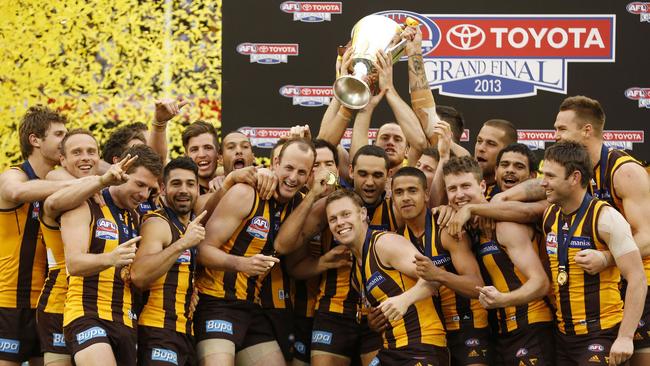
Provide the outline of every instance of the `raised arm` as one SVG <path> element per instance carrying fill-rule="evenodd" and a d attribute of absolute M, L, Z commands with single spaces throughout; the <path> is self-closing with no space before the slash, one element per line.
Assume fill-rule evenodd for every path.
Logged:
<path fill-rule="evenodd" d="M 479 299 L 482 305 L 488 309 L 522 305 L 528 303 L 533 300 L 541 298 L 548 293 L 550 285 L 547 275 L 543 268 L 535 247 L 531 240 L 532 230 L 530 227 L 520 224 L 508 222 L 498 222 L 496 228 L 496 233 L 499 243 L 506 248 L 508 256 L 514 265 L 524 276 L 527 280 L 517 289 L 506 293 L 502 293 L 492 286 L 482 287 Z"/>
<path fill-rule="evenodd" d="M 151 147 L 161 158 L 163 162 L 167 161 L 168 150 L 166 129 L 167 127 L 167 122 L 179 114 L 181 108 L 189 103 L 188 101 L 181 101 L 177 103 L 173 100 L 169 99 L 164 99 L 155 102 L 155 112 L 154 121 L 152 121 L 147 140 L 147 145 Z"/>

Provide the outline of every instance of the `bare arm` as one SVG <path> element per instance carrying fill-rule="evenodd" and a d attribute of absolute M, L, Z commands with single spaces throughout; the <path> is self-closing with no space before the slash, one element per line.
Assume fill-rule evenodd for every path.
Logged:
<path fill-rule="evenodd" d="M 624 214 L 626 219 L 630 224 L 633 236 L 643 258 L 650 256 L 650 225 L 648 225 L 648 218 L 650 218 L 650 187 L 649 176 L 641 166 L 632 163 L 628 163 L 621 166 L 616 172 L 614 176 L 614 189 L 618 196 L 622 199 Z"/>
<path fill-rule="evenodd" d="M 68 186 L 73 183 L 69 181 L 59 181 L 29 180 L 27 176 L 24 172 L 14 169 L 9 169 L 0 175 L 0 209 L 8 209 L 13 208 L 20 204 L 30 202 L 41 201 L 60 189 Z"/>
<path fill-rule="evenodd" d="M 501 293 L 501 299 L 496 303 L 494 307 L 516 306 L 526 304 L 533 300 L 541 298 L 547 294 L 549 289 L 550 284 L 534 246 L 531 240 L 531 229 L 525 225 L 508 222 L 497 222 L 496 233 L 499 243 L 507 249 L 507 254 L 514 265 L 527 279 L 520 288 L 510 292 L 505 293 Z"/>
<path fill-rule="evenodd" d="M 496 195 L 492 200 L 493 202 L 504 201 L 519 201 L 528 202 L 545 200 L 546 198 L 545 192 L 541 185 L 541 179 L 529 179 L 507 190 Z"/>
<path fill-rule="evenodd" d="M 336 146 L 339 144 L 353 115 L 353 111 L 341 105 L 339 101 L 333 97 L 321 122 L 318 138 L 329 142 Z"/>
<path fill-rule="evenodd" d="M 542 218 L 545 211 L 549 204 L 547 200 L 532 202 L 509 201 L 480 203 L 476 204 L 468 204 L 460 208 L 449 222 L 448 227 L 449 232 L 452 236 L 456 236 L 462 232 L 465 224 L 474 216 L 479 216 L 488 218 L 499 221 L 513 222 L 523 224 L 531 224 L 539 222 Z"/>
<path fill-rule="evenodd" d="M 454 267 L 458 271 L 458 275 L 445 270 L 437 281 L 469 298 L 478 298 L 479 293 L 475 287 L 484 285 L 476 258 L 471 250 L 471 246 L 469 241 L 466 237 L 459 240 L 452 238 L 444 229 L 441 233 L 441 239 L 443 247 L 449 251 Z"/>
<path fill-rule="evenodd" d="M 325 198 L 317 200 L 317 195 L 311 191 L 304 197 L 302 201 L 284 221 L 281 226 L 277 236 L 274 242 L 274 249 L 280 254 L 288 254 L 302 246 L 311 238 L 320 232 L 324 227 L 326 223 L 325 218 Z"/>
<path fill-rule="evenodd" d="M 287 266 L 289 274 L 293 277 L 300 280 L 305 280 L 317 276 L 330 269 L 338 268 L 346 266 L 349 267 L 352 265 L 349 249 L 342 245 L 336 246 L 321 256 L 316 256 L 311 253 L 310 247 L 311 243 L 309 245 L 305 245 L 287 257 Z"/>
<path fill-rule="evenodd" d="M 135 245 L 139 238 L 139 236 L 122 244 L 112 251 L 98 254 L 88 253 L 90 238 L 89 227 L 91 223 L 91 215 L 90 210 L 87 204 L 82 205 L 70 211 L 68 211 L 61 216 L 61 233 L 64 246 L 66 265 L 68 273 L 73 276 L 89 276 L 97 274 L 106 269 L 114 266 L 117 267 L 125 266 L 131 263 L 135 254 Z"/>

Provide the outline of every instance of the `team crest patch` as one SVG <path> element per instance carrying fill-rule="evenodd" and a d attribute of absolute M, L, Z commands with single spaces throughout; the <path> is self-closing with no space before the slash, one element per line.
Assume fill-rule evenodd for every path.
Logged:
<path fill-rule="evenodd" d="M 113 222 L 104 218 L 100 218 L 97 222 L 96 226 L 95 235 L 96 238 L 106 240 L 116 240 L 119 238 L 118 229 L 117 225 Z"/>
<path fill-rule="evenodd" d="M 270 226 L 268 220 L 261 216 L 255 216 L 250 222 L 246 230 L 247 233 L 256 238 L 263 240 L 267 238 L 269 231 Z"/>
<path fill-rule="evenodd" d="M 186 249 L 178 258 L 176 262 L 177 263 L 187 263 L 191 262 L 192 254 L 191 256 L 191 251 L 188 249 Z"/>

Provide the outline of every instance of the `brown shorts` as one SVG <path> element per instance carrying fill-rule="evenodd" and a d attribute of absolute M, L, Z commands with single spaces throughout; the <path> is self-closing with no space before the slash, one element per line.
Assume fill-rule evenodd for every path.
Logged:
<path fill-rule="evenodd" d="M 138 366 L 167 366 L 171 365 L 182 366 L 190 366 L 196 364 L 193 338 L 189 335 L 166 329 L 138 325 Z"/>
<path fill-rule="evenodd" d="M 375 358 L 370 362 L 369 366 L 377 366 L 381 365 L 388 366 L 419 366 L 423 365 L 434 366 L 446 366 L 450 365 L 449 352 L 447 348 L 423 344 L 417 344 L 419 345 L 407 346 L 396 349 L 381 349 Z"/>
<path fill-rule="evenodd" d="M 77 353 L 94 344 L 101 343 L 106 343 L 110 345 L 118 365 L 132 366 L 136 366 L 136 356 L 137 330 L 120 323 L 89 317 L 80 317 L 64 327 L 64 331 L 65 341 L 73 357 Z"/>
<path fill-rule="evenodd" d="M 490 328 L 483 328 L 479 329 L 471 327 L 467 327 L 459 330 L 451 331 L 447 332 L 446 338 L 451 357 L 451 364 L 456 365 L 481 364 L 490 364 Z"/>
<path fill-rule="evenodd" d="M 225 339 L 234 343 L 237 352 L 254 345 L 275 340 L 275 336 L 271 325 L 267 317 L 265 317 L 260 306 L 253 303 L 243 301 L 219 299 L 205 294 L 201 294 L 194 316 L 194 330 L 197 343 L 207 339 Z"/>
<path fill-rule="evenodd" d="M 503 334 L 496 337 L 494 350 L 495 360 L 494 364 L 501 366 L 534 366 L 555 366 L 555 327 L 553 323 L 548 322 L 546 323 L 538 323 L 530 325 L 523 329 L 513 331 L 507 334 Z"/>
<path fill-rule="evenodd" d="M 36 314 L 37 320 L 37 329 L 42 351 L 47 353 L 64 354 L 71 354 L 67 347 L 63 333 L 63 314 L 49 313 L 39 310 L 38 309 Z"/>
<path fill-rule="evenodd" d="M 296 316 L 294 319 L 294 341 L 293 354 L 296 359 L 309 364 L 310 363 L 311 343 L 311 338 L 314 320 L 312 318 L 300 316 Z"/>
<path fill-rule="evenodd" d="M 291 361 L 293 357 L 292 349 L 294 341 L 293 313 L 288 309 L 263 309 L 262 311 L 264 315 L 268 320 L 272 327 L 274 336 L 283 354 L 284 359 L 287 361 Z"/>
<path fill-rule="evenodd" d="M 325 312 L 317 312 L 314 321 L 311 340 L 311 347 L 312 351 L 321 351 L 347 357 L 353 359 L 361 354 L 365 354 L 376 351 L 382 348 L 383 344 L 381 335 L 373 331 L 368 327 L 367 318 L 363 318 L 360 325 L 354 318 L 335 313 Z"/>
<path fill-rule="evenodd" d="M 610 349 L 618 334 L 618 325 L 609 329 L 603 330 L 586 335 L 577 335 L 571 336 L 563 334 L 558 330 L 556 330 L 556 353 L 557 357 L 555 365 L 560 366 L 587 366 L 608 365 Z"/>
<path fill-rule="evenodd" d="M 28 309 L 0 308 L 0 360 L 15 362 L 23 362 L 35 357 L 42 357 L 36 326 L 36 314 L 35 309 Z"/>

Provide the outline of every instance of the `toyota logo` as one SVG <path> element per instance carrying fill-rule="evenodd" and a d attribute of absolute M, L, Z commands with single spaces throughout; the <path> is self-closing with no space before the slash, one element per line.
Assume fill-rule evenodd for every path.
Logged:
<path fill-rule="evenodd" d="M 472 50 L 481 46 L 485 41 L 486 37 L 484 31 L 476 25 L 468 24 L 460 24 L 453 27 L 447 32 L 446 39 L 449 44 L 453 47 L 460 50 Z"/>

